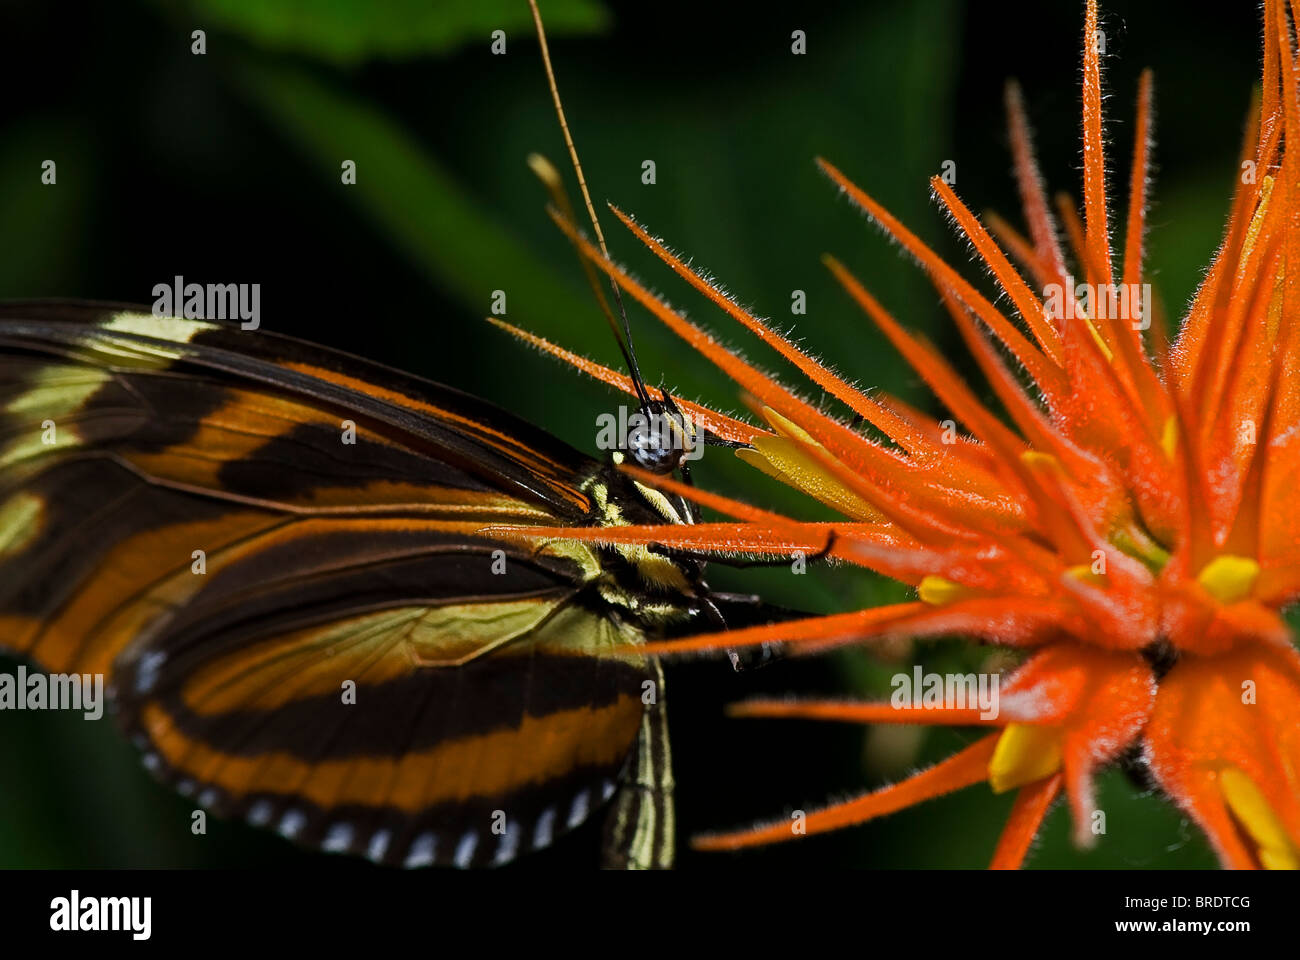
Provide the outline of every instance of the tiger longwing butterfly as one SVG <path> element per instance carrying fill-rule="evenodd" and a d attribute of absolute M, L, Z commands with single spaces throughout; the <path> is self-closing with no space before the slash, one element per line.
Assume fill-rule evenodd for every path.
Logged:
<path fill-rule="evenodd" d="M 548 844 L 619 794 L 606 821 L 606 864 L 651 867 L 672 863 L 672 783 L 659 667 L 627 645 L 680 629 L 707 629 L 722 609 L 752 621 L 762 608 L 705 591 L 697 562 L 638 548 L 494 539 L 481 531 L 513 524 L 610 525 L 684 520 L 668 498 L 481 399 L 346 354 L 276 334 L 104 304 L 41 302 L 0 307 L 0 645 L 52 674 L 104 674 L 121 722 L 156 775 L 204 807 L 272 829 L 301 844 L 405 866 L 495 864 Z"/>
<path fill-rule="evenodd" d="M 118 717 L 153 773 L 207 809 L 277 831 L 298 844 L 402 866 L 503 864 L 580 825 L 608 802 L 602 863 L 618 867 L 664 867 L 673 864 L 673 781 L 660 665 L 635 650 L 647 638 L 758 622 L 788 615 L 751 597 L 709 592 L 697 557 L 644 547 L 509 537 L 509 527 L 695 523 L 695 504 L 654 490 L 616 468 L 624 458 L 652 473 L 688 472 L 682 450 L 696 442 L 743 447 L 753 429 L 688 403 L 708 421 L 699 434 L 668 393 L 647 389 L 638 369 L 619 289 L 611 291 L 622 328 L 585 259 L 580 261 L 625 359 L 643 418 L 669 425 L 669 438 L 630 431 L 609 462 L 595 460 L 497 407 L 451 388 L 300 339 L 117 304 L 52 301 L 0 304 L 0 651 L 28 658 L 52 674 L 106 675 Z M 539 11 L 530 0 L 555 109 L 596 237 L 604 241 L 559 98 Z M 536 156 L 529 161 L 569 219 L 573 212 L 554 168 Z"/>

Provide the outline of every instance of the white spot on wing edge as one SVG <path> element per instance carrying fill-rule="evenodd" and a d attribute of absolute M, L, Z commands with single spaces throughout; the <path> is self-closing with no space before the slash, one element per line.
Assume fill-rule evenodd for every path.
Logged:
<path fill-rule="evenodd" d="M 276 831 L 288 839 L 293 839 L 305 827 L 307 820 L 305 814 L 298 810 L 290 809 L 283 814 Z"/>
<path fill-rule="evenodd" d="M 328 830 L 321 846 L 323 851 L 335 853 L 344 852 L 350 848 L 354 832 L 352 825 L 344 822 L 332 824 Z"/>
<path fill-rule="evenodd" d="M 554 825 L 557 814 L 555 807 L 548 807 L 539 817 L 534 828 L 532 843 L 534 849 L 541 849 L 549 846 L 553 839 Z"/>
<path fill-rule="evenodd" d="M 260 799 L 254 803 L 247 813 L 246 819 L 252 825 L 258 827 L 264 827 L 269 823 L 273 815 L 274 810 L 271 802 L 265 799 Z"/>
<path fill-rule="evenodd" d="M 468 867 L 472 861 L 478 842 L 478 833 L 474 830 L 468 830 L 461 838 L 457 845 L 453 858 L 454 865 L 463 870 Z"/>
<path fill-rule="evenodd" d="M 429 866 L 435 862 L 436 838 L 432 832 L 425 832 L 416 837 L 412 844 L 403 865 L 408 869 Z M 372 848 L 374 843 L 372 838 Z"/>
<path fill-rule="evenodd" d="M 506 829 L 500 836 L 499 844 L 493 859 L 495 866 L 507 863 L 514 859 L 518 852 L 520 829 L 519 825 L 507 822 Z"/>
<path fill-rule="evenodd" d="M 140 659 L 136 674 L 135 685 L 137 692 L 144 693 L 150 693 L 157 682 L 159 669 L 167 661 L 167 655 L 165 651 L 150 651 L 143 654 Z"/>
<path fill-rule="evenodd" d="M 567 820 L 568 827 L 573 828 L 581 824 L 587 818 L 589 806 L 589 793 L 588 789 L 583 789 L 574 797 Z"/>
<path fill-rule="evenodd" d="M 366 857 L 376 863 L 383 861 L 391 841 L 392 834 L 389 829 L 383 828 L 376 831 L 371 837 L 367 847 Z"/>

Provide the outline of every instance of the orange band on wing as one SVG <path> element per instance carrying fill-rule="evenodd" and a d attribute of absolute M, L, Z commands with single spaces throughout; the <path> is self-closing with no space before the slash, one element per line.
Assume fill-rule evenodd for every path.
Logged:
<path fill-rule="evenodd" d="M 142 714 L 143 728 L 168 765 L 202 783 L 217 785 L 237 799 L 256 793 L 294 793 L 322 808 L 342 805 L 389 806 L 413 814 L 440 802 L 504 793 L 527 784 L 538 783 L 580 767 L 615 764 L 629 748 L 641 719 L 641 700 L 625 694 L 609 706 L 558 711 L 540 716 L 525 715 L 518 727 L 455 740 L 396 758 L 362 757 L 313 764 L 281 752 L 245 757 L 222 753 L 182 733 L 159 703 L 146 704 Z"/>

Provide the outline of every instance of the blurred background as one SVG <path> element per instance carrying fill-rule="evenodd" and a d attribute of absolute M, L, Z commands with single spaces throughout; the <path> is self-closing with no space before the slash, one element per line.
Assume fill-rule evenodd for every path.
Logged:
<path fill-rule="evenodd" d="M 523 162 L 535 150 L 565 165 L 525 0 L 335 0 L 194 0 L 188 3 L 138 2 L 87 5 L 6 2 L 0 9 L 0 76 L 7 94 L 0 124 L 0 297 L 71 296 L 150 303 L 153 285 L 179 275 L 198 282 L 261 283 L 262 326 L 354 352 L 483 395 L 595 454 L 596 416 L 623 401 L 485 324 L 493 289 L 507 291 L 508 320 L 615 366 L 619 357 L 569 248 L 544 214 L 544 193 Z M 1020 226 L 1001 109 L 1004 81 L 1021 79 L 1049 186 L 1079 194 L 1079 94 L 1083 2 L 903 0 L 741 5 L 552 0 L 543 4 L 561 90 L 595 198 L 612 200 L 711 272 L 740 299 L 853 378 L 934 410 L 929 396 L 825 273 L 818 256 L 830 251 L 847 263 L 898 318 L 931 336 L 964 370 L 972 367 L 923 276 L 816 173 L 811 159 L 825 155 L 959 266 L 969 261 L 928 199 L 927 179 L 952 160 L 958 192 L 975 211 L 998 210 Z M 1103 5 L 1113 183 L 1126 184 L 1138 72 L 1156 68 L 1156 179 L 1147 262 L 1168 315 L 1179 316 L 1219 240 L 1259 54 L 1254 4 L 1111 0 Z M 673 666 L 668 678 L 682 836 L 783 815 L 872 788 L 949 754 L 972 737 L 962 730 L 882 730 L 723 718 L 724 704 L 760 693 L 887 694 L 889 676 L 913 662 L 883 663 L 855 652 L 738 673 L 717 662 Z M 281 839 L 237 824 L 211 822 L 206 837 L 189 833 L 191 804 L 153 783 L 108 720 L 93 725 L 68 714 L 7 714 L 0 720 L 0 867 L 313 866 L 352 871 L 368 865 L 299 852 Z M 680 853 L 682 867 L 984 867 L 1012 802 L 981 785 L 866 826 L 735 856 Z M 1064 809 L 1053 811 L 1031 867 L 1211 867 L 1209 849 L 1176 811 L 1117 770 L 1100 780 L 1109 835 L 1090 853 L 1071 848 Z M 900 588 L 860 571 L 814 569 L 801 578 L 784 569 L 712 572 L 710 583 L 817 611 L 899 600 Z M 631 315 L 642 369 L 651 381 L 733 411 L 741 405 L 726 381 L 641 311 Z M 783 369 L 608 221 L 614 258 L 771 370 Z M 712 453 L 697 466 L 701 484 L 808 517 L 808 506 L 724 454 Z M 590 828 L 518 869 L 594 866 L 597 835 Z M 987 652 L 948 642 L 917 651 L 928 671 L 966 671 L 988 665 Z M 792 290 L 806 291 L 807 316 L 790 316 Z M 56 160 L 57 184 L 41 185 L 41 163 Z M 806 31 L 807 54 L 790 53 L 794 29 Z M 506 32 L 506 54 L 490 53 L 492 31 Z M 343 161 L 356 162 L 356 185 L 341 184 Z M 655 161 L 656 183 L 641 183 L 644 160 Z M 206 54 L 191 53 L 197 29 L 205 32 Z"/>

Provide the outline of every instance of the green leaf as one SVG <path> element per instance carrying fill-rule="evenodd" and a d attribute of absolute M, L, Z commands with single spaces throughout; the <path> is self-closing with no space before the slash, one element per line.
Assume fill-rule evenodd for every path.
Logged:
<path fill-rule="evenodd" d="M 0 180 L 8 185 L 5 202 L 0 208 L 0 235 L 8 239 L 4 258 L 0 258 L 0 296 L 19 297 L 66 295 L 73 292 L 59 286 L 62 281 L 76 273 L 76 265 L 84 254 L 84 239 L 88 200 L 93 191 L 96 171 L 86 132 L 70 123 L 43 120 L 8 129 L 0 153 Z M 53 162 L 54 183 L 42 182 L 45 162 Z"/>
<path fill-rule="evenodd" d="M 533 304 L 533 311 L 590 312 L 592 308 L 574 285 L 565 282 L 470 197 L 464 187 L 402 129 L 370 105 L 330 89 L 301 70 L 249 66 L 239 73 L 244 87 L 286 134 L 299 141 L 340 195 L 340 202 L 355 201 L 387 237 L 436 283 L 475 309 L 479 318 L 488 312 L 494 290 L 509 287 L 511 308 Z M 354 161 L 357 181 L 351 186 L 342 183 L 342 163 Z"/>
<path fill-rule="evenodd" d="M 525 0 L 387 0 L 377 3 L 364 0 L 242 0 L 196 0 L 196 26 L 221 29 L 239 34 L 270 50 L 302 54 L 344 66 L 370 60 L 406 60 L 430 54 L 444 54 L 469 44 L 480 44 L 486 52 L 496 30 L 505 31 L 507 45 L 517 35 L 532 37 L 532 17 Z M 543 7 L 547 30 L 553 36 L 598 32 L 607 25 L 607 14 L 596 0 L 548 0 Z"/>

